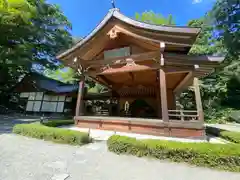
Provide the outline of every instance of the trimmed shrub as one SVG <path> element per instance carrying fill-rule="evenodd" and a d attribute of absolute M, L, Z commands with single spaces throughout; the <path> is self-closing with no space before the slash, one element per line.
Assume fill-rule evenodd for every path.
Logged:
<path fill-rule="evenodd" d="M 71 130 L 63 129 L 58 128 L 50 127 L 45 126 L 38 123 L 34 123 L 30 124 L 21 124 L 15 125 L 13 129 L 13 133 L 21 135 L 45 140 L 50 141 L 67 144 L 78 145 L 82 145 L 91 142 L 91 138 L 89 137 L 87 133 L 80 132 Z"/>
<path fill-rule="evenodd" d="M 49 120 L 46 122 L 41 123 L 46 126 L 52 127 L 56 127 L 61 126 L 74 124 L 74 120 Z"/>
<path fill-rule="evenodd" d="M 240 132 L 226 131 L 221 131 L 220 133 L 220 137 L 222 137 L 222 138 L 232 142 L 235 143 L 236 143 L 240 144 Z"/>
<path fill-rule="evenodd" d="M 156 140 L 138 140 L 134 138 L 126 137 L 125 136 L 113 135 L 107 140 L 108 149 L 113 152 L 119 154 L 129 154 L 134 155 L 140 157 L 144 156 L 157 158 L 158 159 L 167 159 L 171 160 L 175 162 L 184 162 L 195 165 L 208 167 L 232 171 L 240 172 L 240 145 L 236 144 L 220 144 L 198 143 L 187 143 L 170 141 Z"/>

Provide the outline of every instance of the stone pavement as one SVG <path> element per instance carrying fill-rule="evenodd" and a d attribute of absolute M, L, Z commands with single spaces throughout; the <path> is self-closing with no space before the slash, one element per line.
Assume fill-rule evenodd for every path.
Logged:
<path fill-rule="evenodd" d="M 17 116 L 8 116 L 0 115 L 0 135 L 4 133 L 11 133 L 12 131 L 13 126 L 16 124 L 29 123 L 34 122 L 39 120 L 39 118 L 33 117 L 29 117 L 23 116 L 25 117 Z"/>
<path fill-rule="evenodd" d="M 203 180 L 240 180 L 240 173 L 236 173 L 226 172 L 209 169 L 190 166 L 182 163 L 180 164 L 144 158 L 138 158 L 133 156 L 117 155 L 107 151 L 106 145 L 105 141 L 98 142 L 80 147 L 52 143 L 11 134 L 2 134 L 0 137 L 0 180 L 84 180 Z"/>
<path fill-rule="evenodd" d="M 207 126 L 217 128 L 223 130 L 231 131 L 240 132 L 240 124 L 238 123 L 228 123 L 226 124 L 206 124 Z"/>

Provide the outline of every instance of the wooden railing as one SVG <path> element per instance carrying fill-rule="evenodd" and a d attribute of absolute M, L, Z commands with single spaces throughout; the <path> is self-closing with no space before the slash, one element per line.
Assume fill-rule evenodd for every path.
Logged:
<path fill-rule="evenodd" d="M 104 109 L 102 109 L 98 111 L 94 114 L 97 116 L 109 116 L 109 111 Z"/>
<path fill-rule="evenodd" d="M 195 110 L 168 110 L 168 115 L 170 120 L 177 120 L 186 121 L 197 120 L 199 119 L 199 115 L 197 111 Z"/>

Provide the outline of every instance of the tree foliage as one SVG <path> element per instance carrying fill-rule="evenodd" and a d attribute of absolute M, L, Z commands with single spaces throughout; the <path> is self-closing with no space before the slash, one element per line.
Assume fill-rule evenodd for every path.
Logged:
<path fill-rule="evenodd" d="M 74 69 L 67 67 L 63 68 L 60 68 L 55 70 L 51 70 L 49 69 L 44 72 L 45 75 L 53 79 L 63 81 L 61 82 L 68 83 L 75 83 L 79 80 L 79 76 L 77 72 Z"/>
<path fill-rule="evenodd" d="M 188 23 L 188 26 L 193 27 L 201 27 L 201 31 L 196 40 L 190 51 L 190 54 L 199 55 L 208 55 L 219 54 L 223 54 L 225 50 L 221 41 L 217 40 L 215 36 L 214 35 L 214 27 L 209 24 L 210 17 L 209 14 L 208 14 L 203 17 L 199 19 L 190 20 Z"/>
<path fill-rule="evenodd" d="M 73 40 L 69 32 L 71 25 L 61 11 L 58 6 L 47 3 L 45 0 L 0 0 L 0 30 L 1 34 L 0 39 L 0 73 L 2 88 L 5 90 L 15 84 L 20 74 L 26 73 L 32 69 L 34 64 L 37 68 L 47 66 L 48 67 L 56 65 L 55 55 L 61 50 L 67 48 Z"/>
<path fill-rule="evenodd" d="M 135 18 L 140 21 L 145 22 L 150 24 L 165 25 L 175 25 L 174 19 L 173 18 L 171 14 L 169 15 L 167 16 L 169 17 L 164 17 L 163 15 L 154 13 L 153 11 L 147 11 L 140 14 L 138 13 L 135 14 Z"/>
<path fill-rule="evenodd" d="M 239 23 L 237 23 L 239 20 L 239 4 L 237 4 L 237 1 L 218 0 L 211 11 L 203 18 L 195 20 L 191 20 L 187 25 L 195 27 L 196 26 L 203 28 L 190 52 L 191 54 L 195 54 L 199 55 L 203 54 L 216 55 L 225 55 L 225 60 L 224 64 L 227 66 L 217 68 L 214 73 L 202 79 L 201 90 L 203 105 L 205 111 L 205 115 L 207 119 L 212 119 L 221 118 L 229 115 L 229 108 L 234 109 L 240 109 L 240 89 L 239 91 L 240 83 L 240 73 L 239 50 L 239 41 L 236 40 L 239 39 Z M 193 97 L 189 96 L 186 99 L 186 93 L 183 93 L 182 101 L 187 107 L 189 99 L 193 99 Z"/>
<path fill-rule="evenodd" d="M 213 8 L 211 12 L 210 11 L 214 27 L 218 30 L 218 39 L 222 40 L 225 46 L 225 47 L 230 55 L 239 58 L 240 44 L 239 38 L 240 40 L 240 4 L 239 0 L 217 0 L 217 1 Z"/>

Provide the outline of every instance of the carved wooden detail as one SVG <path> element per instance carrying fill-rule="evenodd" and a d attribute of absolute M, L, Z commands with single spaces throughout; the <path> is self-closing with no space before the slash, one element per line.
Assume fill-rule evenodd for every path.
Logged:
<path fill-rule="evenodd" d="M 131 58 L 127 58 L 126 61 L 126 66 L 136 66 L 136 65 L 135 61 Z"/>
<path fill-rule="evenodd" d="M 103 66 L 100 68 L 100 71 L 104 71 L 110 69 L 112 69 L 110 65 L 108 64 Z"/>
<path fill-rule="evenodd" d="M 120 34 L 120 29 L 119 31 L 116 27 L 112 28 L 107 34 L 110 38 L 110 39 L 114 39 L 118 37 L 119 32 Z"/>

